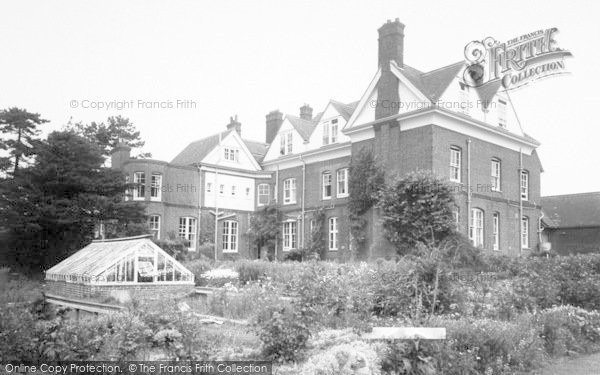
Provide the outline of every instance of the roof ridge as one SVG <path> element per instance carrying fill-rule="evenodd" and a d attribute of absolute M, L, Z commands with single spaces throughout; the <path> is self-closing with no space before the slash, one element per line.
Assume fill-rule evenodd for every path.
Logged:
<path fill-rule="evenodd" d="M 446 69 L 454 66 L 455 65 L 461 64 L 462 65 L 466 63 L 464 61 L 460 61 L 458 62 L 457 62 L 443 66 L 427 72 L 422 72 L 421 75 L 425 76 L 436 72 L 440 70 Z"/>
<path fill-rule="evenodd" d="M 126 237 L 115 238 L 107 239 L 101 239 L 93 240 L 92 243 L 114 242 L 126 241 L 142 239 L 146 238 L 150 238 L 154 235 L 152 234 L 145 234 L 141 235 Z"/>

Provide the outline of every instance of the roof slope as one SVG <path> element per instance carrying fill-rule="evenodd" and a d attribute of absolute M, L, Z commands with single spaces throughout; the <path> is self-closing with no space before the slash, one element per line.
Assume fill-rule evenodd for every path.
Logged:
<path fill-rule="evenodd" d="M 425 96 L 433 102 L 439 100 L 441 96 L 464 66 L 465 62 L 459 62 L 425 73 L 404 64 L 403 73 L 418 90 L 422 92 Z"/>
<path fill-rule="evenodd" d="M 66 259 L 49 269 L 45 274 L 73 275 L 80 276 L 97 276 L 122 257 L 147 243 L 152 241 L 146 236 L 141 236 L 128 238 L 100 241 L 95 241 L 85 247 Z"/>
<path fill-rule="evenodd" d="M 347 103 L 347 104 L 331 99 L 330 102 L 342 117 L 347 121 L 348 121 L 357 107 L 360 101 L 356 101 L 351 103 Z"/>
<path fill-rule="evenodd" d="M 305 141 L 309 140 L 312 133 L 317 125 L 317 121 L 311 121 L 307 120 L 288 114 L 286 117 L 290 123 L 302 137 Z"/>
<path fill-rule="evenodd" d="M 549 196 L 541 198 L 541 205 L 544 213 L 550 220 L 548 221 L 558 228 L 566 228 L 600 226 L 600 192 L 589 193 Z"/>
<path fill-rule="evenodd" d="M 198 163 L 206 157 L 219 143 L 219 135 L 223 140 L 233 129 L 209 136 L 193 142 L 184 148 L 171 162 L 173 164 L 186 165 L 190 165 Z M 261 142 L 246 140 L 242 139 L 255 159 L 259 162 L 264 158 L 267 149 L 267 145 Z"/>

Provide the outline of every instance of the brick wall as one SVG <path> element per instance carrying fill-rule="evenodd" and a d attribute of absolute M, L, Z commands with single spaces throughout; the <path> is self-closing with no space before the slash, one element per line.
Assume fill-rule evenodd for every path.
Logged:
<path fill-rule="evenodd" d="M 44 292 L 50 294 L 71 298 L 82 299 L 93 297 L 106 297 L 115 296 L 120 293 L 126 292 L 133 296 L 151 299 L 160 298 L 164 293 L 172 296 L 179 295 L 184 295 L 190 293 L 194 290 L 194 285 L 171 285 L 149 284 L 121 285 L 89 285 L 47 280 L 44 288 Z"/>

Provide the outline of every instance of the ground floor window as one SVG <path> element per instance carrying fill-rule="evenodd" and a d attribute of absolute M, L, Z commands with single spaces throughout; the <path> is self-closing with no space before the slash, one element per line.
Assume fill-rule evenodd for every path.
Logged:
<path fill-rule="evenodd" d="M 160 216 L 158 215 L 151 215 L 149 218 L 149 226 L 151 231 L 152 231 L 154 238 L 159 239 L 160 239 Z"/>
<path fill-rule="evenodd" d="M 521 221 L 521 244 L 523 248 L 529 248 L 529 218 L 527 217 L 523 217 Z"/>
<path fill-rule="evenodd" d="M 475 247 L 481 247 L 484 245 L 483 236 L 483 228 L 484 222 L 483 211 L 477 208 L 473 208 L 471 211 L 470 223 L 469 228 L 469 238 Z"/>
<path fill-rule="evenodd" d="M 334 250 L 332 251 L 338 250 L 338 218 L 336 217 L 333 217 L 329 218 L 329 250 Z"/>
<path fill-rule="evenodd" d="M 498 214 L 497 212 L 493 214 L 492 219 L 492 246 L 493 250 L 498 251 L 499 249 L 500 223 L 499 212 Z"/>
<path fill-rule="evenodd" d="M 283 250 L 297 249 L 297 221 L 291 221 L 283 223 Z"/>
<path fill-rule="evenodd" d="M 190 217 L 181 217 L 179 221 L 179 228 L 178 233 L 180 239 L 186 240 L 189 251 L 195 251 L 196 236 L 196 232 L 197 224 L 196 218 Z"/>
<path fill-rule="evenodd" d="M 223 252 L 238 252 L 238 222 L 234 221 L 228 221 L 223 221 L 222 245 Z"/>

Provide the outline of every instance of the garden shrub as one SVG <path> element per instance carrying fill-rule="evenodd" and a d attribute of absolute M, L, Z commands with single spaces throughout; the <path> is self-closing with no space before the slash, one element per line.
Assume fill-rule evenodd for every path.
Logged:
<path fill-rule="evenodd" d="M 541 328 L 541 336 L 544 340 L 546 351 L 553 356 L 561 356 L 573 353 L 582 353 L 591 352 L 600 349 L 600 313 L 596 311 L 587 311 L 583 309 L 570 306 L 562 306 L 543 311 L 537 316 L 537 320 Z"/>
<path fill-rule="evenodd" d="M 268 268 L 267 266 L 267 262 L 256 260 L 251 261 L 245 260 L 239 260 L 234 266 L 239 275 L 239 282 L 242 284 L 246 284 L 253 281 L 257 281 L 266 277 Z"/>
<path fill-rule="evenodd" d="M 307 343 L 311 333 L 310 326 L 311 322 L 309 317 L 304 309 L 288 308 L 282 308 L 274 309 L 266 316 L 260 316 L 257 320 L 256 325 L 257 333 L 262 344 L 262 353 L 267 359 L 279 362 L 295 361 L 302 357 L 303 351 L 307 348 Z"/>
<path fill-rule="evenodd" d="M 302 368 L 300 373 L 303 375 L 345 375 L 359 373 L 364 373 L 372 375 L 376 375 L 380 374 L 380 367 L 377 354 L 373 348 L 368 344 L 362 341 L 352 341 L 354 342 L 336 345 L 308 359 Z"/>
<path fill-rule="evenodd" d="M 206 280 L 202 278 L 202 275 L 208 271 L 214 268 L 213 264 L 210 260 L 200 258 L 182 263 L 182 265 L 194 274 L 195 282 L 196 285 L 201 285 L 206 284 Z"/>

